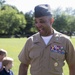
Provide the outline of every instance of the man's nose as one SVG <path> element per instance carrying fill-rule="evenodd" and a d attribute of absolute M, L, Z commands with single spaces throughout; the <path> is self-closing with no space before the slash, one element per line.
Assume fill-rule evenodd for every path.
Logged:
<path fill-rule="evenodd" d="M 37 23 L 36 25 L 39 29 L 42 25 L 40 23 Z"/>

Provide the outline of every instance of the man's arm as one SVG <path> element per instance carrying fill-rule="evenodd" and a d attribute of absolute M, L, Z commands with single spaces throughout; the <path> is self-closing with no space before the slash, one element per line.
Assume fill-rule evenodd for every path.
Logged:
<path fill-rule="evenodd" d="M 19 75 L 27 75 L 28 65 L 21 63 L 19 67 Z"/>
<path fill-rule="evenodd" d="M 75 63 L 74 65 L 70 65 L 69 68 L 69 75 L 75 75 Z"/>

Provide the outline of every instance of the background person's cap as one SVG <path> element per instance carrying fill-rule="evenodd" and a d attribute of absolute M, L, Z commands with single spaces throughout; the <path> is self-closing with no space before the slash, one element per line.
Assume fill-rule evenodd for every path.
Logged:
<path fill-rule="evenodd" d="M 52 16 L 52 14 L 50 6 L 47 4 L 39 4 L 41 5 L 37 5 L 34 10 L 34 17 L 39 18 L 37 17 L 48 16 Z"/>

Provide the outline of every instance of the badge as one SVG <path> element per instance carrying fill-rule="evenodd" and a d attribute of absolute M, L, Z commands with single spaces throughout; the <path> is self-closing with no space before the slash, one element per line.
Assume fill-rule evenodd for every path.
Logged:
<path fill-rule="evenodd" d="M 61 54 L 65 54 L 65 51 L 63 46 L 55 45 L 54 45 L 50 47 L 50 50 L 53 52 L 60 53 Z"/>
<path fill-rule="evenodd" d="M 54 66 L 58 66 L 58 63 L 56 62 L 55 61 Z"/>

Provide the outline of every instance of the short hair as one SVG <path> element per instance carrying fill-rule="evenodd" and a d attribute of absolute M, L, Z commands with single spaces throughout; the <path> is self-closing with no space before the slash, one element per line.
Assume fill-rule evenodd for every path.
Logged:
<path fill-rule="evenodd" d="M 8 54 L 7 53 L 7 51 L 3 49 L 0 49 L 0 55 Z"/>
<path fill-rule="evenodd" d="M 2 62 L 3 66 L 7 66 L 9 63 L 13 62 L 13 59 L 10 57 L 4 57 L 3 61 Z"/>

